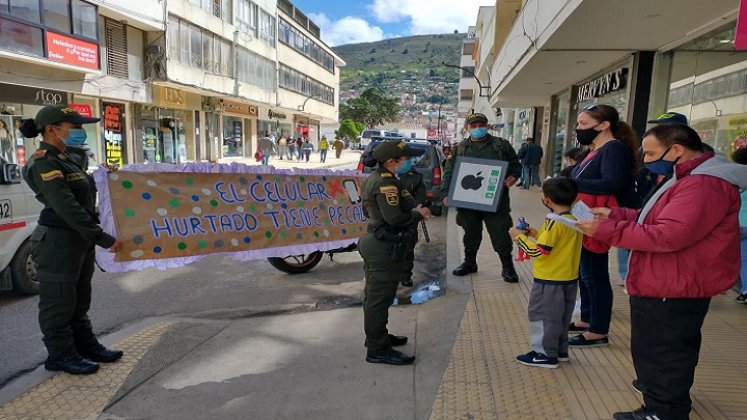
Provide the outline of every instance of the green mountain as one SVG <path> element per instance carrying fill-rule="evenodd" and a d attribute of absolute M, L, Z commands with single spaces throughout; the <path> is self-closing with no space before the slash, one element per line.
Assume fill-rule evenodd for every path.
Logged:
<path fill-rule="evenodd" d="M 457 104 L 459 73 L 457 69 L 445 67 L 442 62 L 458 66 L 460 58 L 462 42 L 467 34 L 447 34 L 424 35 L 388 39 L 375 42 L 341 45 L 332 49 L 348 63 L 341 71 L 341 98 L 344 100 L 356 95 L 369 87 L 377 87 L 383 90 L 386 95 L 399 98 L 406 94 L 415 94 L 421 104 L 432 103 Z M 416 107 L 409 107 L 411 112 L 417 111 Z"/>

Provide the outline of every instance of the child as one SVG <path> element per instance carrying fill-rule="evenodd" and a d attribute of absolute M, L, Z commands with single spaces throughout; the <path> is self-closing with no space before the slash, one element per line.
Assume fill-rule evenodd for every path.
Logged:
<path fill-rule="evenodd" d="M 531 351 L 516 358 L 522 364 L 547 368 L 558 368 L 558 361 L 568 361 L 568 329 L 575 305 L 583 234 L 548 217 L 539 231 L 529 228 L 523 232 L 514 227 L 508 231 L 523 252 L 534 258 L 533 275 L 534 279 L 530 295 L 528 311 L 531 333 Z M 543 197 L 541 202 L 555 214 L 576 221 L 575 217 L 569 213 L 578 193 L 578 187 L 572 179 L 564 177 L 557 177 L 546 180 L 542 186 Z M 534 243 L 529 237 L 535 238 Z"/>

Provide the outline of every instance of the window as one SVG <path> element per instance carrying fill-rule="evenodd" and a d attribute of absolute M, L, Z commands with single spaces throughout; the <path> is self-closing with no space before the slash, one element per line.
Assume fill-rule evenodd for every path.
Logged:
<path fill-rule="evenodd" d="M 465 42 L 463 45 L 463 50 L 462 54 L 465 55 L 472 55 L 474 51 L 475 42 Z"/>
<path fill-rule="evenodd" d="M 474 72 L 475 68 L 474 66 L 465 66 L 465 67 L 462 71 L 461 77 L 464 78 L 471 78 L 474 76 Z"/>
<path fill-rule="evenodd" d="M 213 34 L 203 33 L 202 36 L 202 57 L 203 69 L 207 72 L 212 73 L 216 73 L 216 67 L 214 58 L 214 44 L 215 40 Z"/>
<path fill-rule="evenodd" d="M 198 27 L 190 24 L 173 16 L 169 17 L 168 39 L 169 57 L 182 64 L 214 74 L 228 77 L 232 77 L 233 67 L 233 57 L 231 51 L 231 42 L 209 31 L 205 31 Z"/>
<path fill-rule="evenodd" d="M 474 94 L 473 90 L 463 89 L 461 90 L 460 91 L 460 101 L 471 101 L 473 98 L 473 94 Z"/>
<path fill-rule="evenodd" d="M 235 16 L 235 25 L 241 30 L 251 34 L 256 37 L 257 35 L 257 22 L 258 6 L 250 1 L 248 0 L 237 0 Z"/>
<path fill-rule="evenodd" d="M 333 56 L 329 53 L 321 46 L 283 19 L 280 20 L 278 35 L 280 41 L 307 57 L 314 61 L 330 72 L 334 74 L 335 70 Z"/>
<path fill-rule="evenodd" d="M 168 25 L 168 34 L 167 38 L 168 48 L 168 57 L 174 60 L 179 61 L 179 40 L 180 36 L 179 27 L 179 20 L 172 16 L 169 16 Z"/>
<path fill-rule="evenodd" d="M 180 53 L 178 61 L 184 64 L 188 65 L 191 63 L 190 44 L 190 36 L 191 32 L 189 24 L 179 20 L 179 27 L 180 35 L 179 37 Z"/>
<path fill-rule="evenodd" d="M 15 17 L 24 20 L 35 23 L 41 23 L 41 12 L 39 0 L 13 0 L 10 5 L 10 14 Z"/>
<path fill-rule="evenodd" d="M 86 3 L 80 0 L 72 0 L 73 30 L 74 34 L 94 39 L 98 39 L 97 16 L 98 15 L 96 6 Z"/>
<path fill-rule="evenodd" d="M 9 0 L 0 0 L 0 13 L 9 13 Z"/>
<path fill-rule="evenodd" d="M 220 65 L 220 70 L 219 74 L 229 77 L 233 77 L 233 72 L 234 62 L 233 55 L 231 52 L 231 43 L 227 40 L 220 38 L 220 57 L 219 61 Z"/>
<path fill-rule="evenodd" d="M 44 18 L 45 26 L 59 30 L 65 33 L 71 33 L 70 4 L 68 0 L 57 0 L 59 1 L 45 2 Z"/>
<path fill-rule="evenodd" d="M 275 34 L 276 30 L 275 23 L 275 18 L 269 14 L 262 10 L 259 15 L 260 19 L 259 24 L 259 38 L 267 43 L 271 46 L 275 47 Z"/>
<path fill-rule="evenodd" d="M 40 57 L 44 57 L 44 48 L 42 30 L 39 28 L 0 18 L 0 39 L 2 39 L 1 49 L 9 51 L 24 54 L 28 54 Z"/>
<path fill-rule="evenodd" d="M 313 96 L 314 99 L 330 105 L 334 105 L 335 97 L 335 93 L 334 88 L 328 86 L 284 65 L 280 65 L 280 87 L 308 96 Z"/>
<path fill-rule="evenodd" d="M 128 77 L 127 30 L 126 25 L 120 22 L 109 19 L 105 19 L 105 39 L 106 43 L 107 73 L 113 76 L 127 79 Z"/>
<path fill-rule="evenodd" d="M 191 48 L 190 55 L 190 61 L 188 64 L 194 67 L 198 68 L 202 68 L 202 34 L 201 29 L 195 26 L 189 25 L 190 29 L 190 44 Z"/>
<path fill-rule="evenodd" d="M 239 50 L 238 64 L 239 62 L 238 74 L 239 80 L 244 83 L 266 90 L 272 91 L 276 91 L 275 70 L 275 63 L 249 51 L 241 47 Z"/>

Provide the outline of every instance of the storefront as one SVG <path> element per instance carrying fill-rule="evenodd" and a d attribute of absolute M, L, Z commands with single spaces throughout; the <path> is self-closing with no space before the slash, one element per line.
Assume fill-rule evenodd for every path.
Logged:
<path fill-rule="evenodd" d="M 535 108 L 523 108 L 521 109 L 517 109 L 515 114 L 514 127 L 511 139 L 512 143 L 515 147 L 519 147 L 525 141 L 527 137 L 534 137 Z"/>
<path fill-rule="evenodd" d="M 21 120 L 27 118 L 34 118 L 39 110 L 46 105 L 64 104 L 68 102 L 68 92 L 9 84 L 0 83 L 0 156 L 9 161 L 25 165 L 29 155 L 38 148 L 41 137 L 33 138 L 24 138 L 18 129 Z M 93 135 L 93 139 L 89 134 L 89 140 L 94 140 L 98 137 Z"/>
<path fill-rule="evenodd" d="M 271 109 L 267 111 L 267 116 L 269 120 L 269 126 L 272 127 L 271 133 L 272 131 L 279 138 L 281 135 L 287 138 L 294 135 L 294 128 L 292 122 L 288 118 L 287 114 L 279 111 L 275 111 Z"/>
<path fill-rule="evenodd" d="M 258 115 L 258 110 L 256 106 L 244 103 L 226 100 L 220 100 L 223 111 L 222 124 L 222 158 L 248 157 L 253 155 L 255 147 L 253 146 L 254 140 L 252 126 Z"/>
<path fill-rule="evenodd" d="M 136 158 L 138 162 L 144 162 L 173 163 L 178 164 L 196 161 L 196 148 L 195 137 L 196 133 L 195 112 L 200 106 L 200 96 L 169 87 L 157 86 L 154 89 L 154 106 L 148 105 L 137 105 L 135 113 L 137 120 L 135 124 L 140 133 L 140 141 L 136 148 L 139 149 Z"/>

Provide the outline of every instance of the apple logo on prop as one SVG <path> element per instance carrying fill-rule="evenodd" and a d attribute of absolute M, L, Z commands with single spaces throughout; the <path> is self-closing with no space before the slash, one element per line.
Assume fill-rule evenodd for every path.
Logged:
<path fill-rule="evenodd" d="M 463 189 L 468 190 L 478 190 L 482 188 L 482 184 L 484 179 L 481 175 L 481 171 L 474 175 L 468 175 L 462 178 L 461 185 Z"/>

